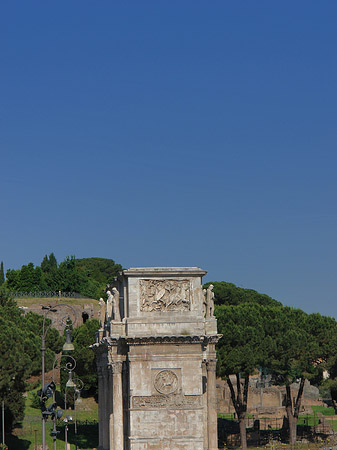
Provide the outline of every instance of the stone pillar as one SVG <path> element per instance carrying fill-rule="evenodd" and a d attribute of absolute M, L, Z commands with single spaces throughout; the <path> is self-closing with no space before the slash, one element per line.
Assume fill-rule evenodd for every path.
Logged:
<path fill-rule="evenodd" d="M 109 449 L 114 449 L 113 440 L 113 389 L 113 370 L 111 365 L 110 364 L 108 373 L 109 375 L 109 387 L 108 398 L 110 415 L 109 418 Z"/>
<path fill-rule="evenodd" d="M 113 450 L 124 450 L 124 437 L 123 414 L 123 402 L 122 379 L 122 371 L 123 363 L 120 361 L 116 361 L 112 363 L 113 377 L 113 446 L 114 444 Z"/>
<path fill-rule="evenodd" d="M 202 367 L 202 402 L 204 410 L 203 413 L 203 429 L 204 441 L 204 445 L 203 449 L 206 450 L 208 449 L 208 429 L 207 416 L 208 418 L 207 411 L 207 393 L 208 395 L 207 386 L 207 375 L 206 360 L 203 360 L 201 367 Z"/>
<path fill-rule="evenodd" d="M 103 368 L 100 366 L 98 366 L 98 408 L 99 430 L 99 442 L 98 449 L 101 450 L 103 449 L 103 423 L 104 419 L 103 410 L 104 389 L 103 384 Z"/>
<path fill-rule="evenodd" d="M 216 360 L 207 360 L 207 407 L 208 415 L 207 419 L 208 431 L 208 450 L 217 450 L 218 448 L 217 420 L 216 397 Z"/>
<path fill-rule="evenodd" d="M 127 288 L 126 281 L 127 280 L 123 279 L 123 289 L 124 307 L 124 318 L 127 318 L 129 316 L 128 305 L 128 293 Z"/>
<path fill-rule="evenodd" d="M 108 450 L 109 448 L 109 421 L 110 417 L 109 404 L 109 391 L 108 374 L 108 370 L 106 366 L 103 372 L 103 437 L 103 446 L 104 450 Z"/>

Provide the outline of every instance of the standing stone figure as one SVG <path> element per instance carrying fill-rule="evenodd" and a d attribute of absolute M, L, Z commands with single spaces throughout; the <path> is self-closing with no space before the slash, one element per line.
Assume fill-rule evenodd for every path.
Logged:
<path fill-rule="evenodd" d="M 202 289 L 203 308 L 203 317 L 206 317 L 207 311 L 207 307 L 206 292 L 207 292 L 206 289 Z"/>
<path fill-rule="evenodd" d="M 113 287 L 112 290 L 113 294 L 114 308 L 114 320 L 118 322 L 121 322 L 121 318 L 119 300 L 119 296 L 120 296 L 119 292 L 116 287 Z"/>
<path fill-rule="evenodd" d="M 104 326 L 105 321 L 106 305 L 105 300 L 104 302 L 103 298 L 101 298 L 99 299 L 100 313 L 100 325 L 102 329 Z"/>
<path fill-rule="evenodd" d="M 206 318 L 209 318 L 214 317 L 214 294 L 212 291 L 214 286 L 211 283 L 208 288 L 206 292 Z"/>
<path fill-rule="evenodd" d="M 107 290 L 108 299 L 107 300 L 107 307 L 106 305 L 107 311 L 107 319 L 108 321 L 112 320 L 112 314 L 113 308 L 114 298 L 110 290 Z"/>

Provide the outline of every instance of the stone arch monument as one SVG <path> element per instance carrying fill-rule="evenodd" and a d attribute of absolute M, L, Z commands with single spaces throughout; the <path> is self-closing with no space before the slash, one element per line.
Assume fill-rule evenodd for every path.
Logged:
<path fill-rule="evenodd" d="M 206 293 L 202 288 L 202 277 L 207 273 L 198 267 L 155 267 L 151 268 L 131 268 L 120 273 L 114 285 L 107 287 L 111 313 L 102 320 L 96 343 L 91 347 L 95 350 L 99 379 L 99 450 L 214 450 L 218 449 L 217 434 L 216 391 L 216 358 L 215 345 L 218 339 L 216 319 L 213 315 L 213 294 L 210 287 Z"/>

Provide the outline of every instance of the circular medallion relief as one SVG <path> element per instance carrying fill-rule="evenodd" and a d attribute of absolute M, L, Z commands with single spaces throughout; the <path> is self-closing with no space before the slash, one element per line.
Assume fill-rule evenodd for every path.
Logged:
<path fill-rule="evenodd" d="M 158 372 L 156 376 L 155 375 L 154 385 L 155 389 L 160 393 L 165 394 L 169 394 L 173 393 L 177 390 L 178 386 L 178 378 L 176 374 L 172 371 L 170 370 L 163 370 L 159 372 Z"/>

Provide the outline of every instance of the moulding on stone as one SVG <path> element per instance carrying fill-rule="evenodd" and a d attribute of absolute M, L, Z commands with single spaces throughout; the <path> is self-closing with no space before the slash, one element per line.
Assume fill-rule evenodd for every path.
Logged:
<path fill-rule="evenodd" d="M 111 337 L 107 337 L 103 338 L 99 344 L 94 344 L 90 347 L 96 352 L 102 354 L 106 352 L 108 347 L 113 347 L 119 345 L 143 345 L 166 344 L 201 344 L 205 345 L 212 344 L 216 344 L 222 336 L 220 333 L 215 335 L 193 335 L 159 336 L 131 336 Z"/>
<path fill-rule="evenodd" d="M 202 277 L 207 274 L 207 272 L 198 267 L 139 267 L 135 268 L 130 268 L 121 272 L 120 276 L 135 277 L 182 277 L 180 276 L 187 277 Z"/>
<path fill-rule="evenodd" d="M 165 344 L 205 344 L 203 345 L 212 344 L 216 344 L 223 335 L 216 335 L 211 335 L 207 336 L 203 335 L 185 335 L 169 336 L 165 336 L 131 337 L 129 336 L 125 338 L 127 345 L 142 345 Z"/>

